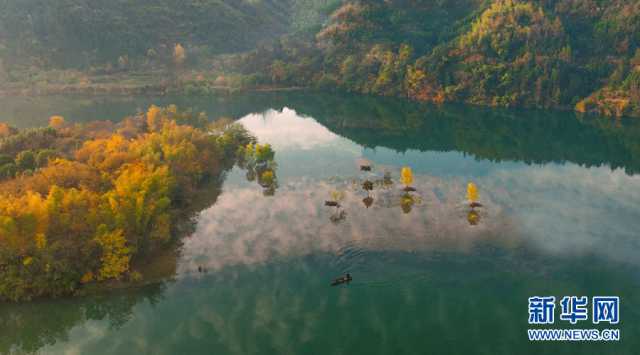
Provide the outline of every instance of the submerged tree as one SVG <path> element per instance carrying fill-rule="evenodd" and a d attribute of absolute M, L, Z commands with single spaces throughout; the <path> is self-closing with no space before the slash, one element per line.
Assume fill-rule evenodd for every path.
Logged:
<path fill-rule="evenodd" d="M 469 202 L 470 203 L 477 202 L 478 198 L 478 194 L 477 187 L 473 182 L 469 182 L 467 188 L 467 199 Z"/>
<path fill-rule="evenodd" d="M 469 203 L 469 206 L 473 208 L 480 207 L 483 205 L 478 202 L 479 199 L 478 190 L 476 185 L 472 182 L 469 182 L 467 188 L 467 199 Z"/>
<path fill-rule="evenodd" d="M 412 171 L 410 167 L 403 167 L 401 170 L 401 183 L 405 185 L 405 189 L 409 189 L 411 184 L 413 183 L 413 178 Z"/>
<path fill-rule="evenodd" d="M 240 155 L 241 164 L 247 171 L 246 175 L 248 181 L 253 181 L 257 178 L 258 184 L 264 188 L 263 192 L 265 196 L 273 196 L 278 186 L 276 173 L 277 165 L 275 161 L 275 153 L 270 144 L 263 144 L 249 143 L 237 153 Z"/>

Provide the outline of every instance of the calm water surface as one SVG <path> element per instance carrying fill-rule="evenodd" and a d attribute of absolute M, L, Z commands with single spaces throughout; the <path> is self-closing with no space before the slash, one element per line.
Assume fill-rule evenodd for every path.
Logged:
<path fill-rule="evenodd" d="M 244 170 L 236 168 L 228 174 L 217 202 L 200 213 L 195 233 L 184 241 L 173 277 L 147 287 L 96 296 L 0 306 L 0 352 L 39 352 L 49 354 L 479 354 L 638 354 L 640 339 L 640 123 L 536 111 L 495 111 L 473 107 L 428 107 L 395 100 L 297 93 L 293 94 L 259 94 L 217 98 L 99 98 L 0 99 L 0 117 L 14 125 L 24 127 L 43 124 L 51 114 L 63 114 L 68 120 L 83 121 L 99 118 L 119 118 L 151 104 L 173 103 L 209 112 L 212 118 L 233 117 L 276 150 L 278 186 L 274 196 L 265 196 L 259 185 L 247 181 Z M 621 343 L 530 344 L 527 338 L 527 298 L 536 295 L 620 295 Z M 469 209 L 464 204 L 466 185 L 471 180 L 478 185 L 482 204 L 476 226 L 469 223 Z M 398 183 L 401 166 L 413 167 L 416 191 L 408 204 Z M 329 287 L 330 279 L 349 271 L 355 280 L 347 287 Z M 376 181 L 369 208 L 364 204 L 363 180 Z M 334 191 L 342 195 L 341 210 L 323 206 Z M 372 172 L 359 172 L 362 163 L 373 165 Z M 380 184 L 386 171 L 394 183 Z M 589 320 L 576 328 L 594 328 Z M 209 272 L 197 273 L 198 265 Z"/>

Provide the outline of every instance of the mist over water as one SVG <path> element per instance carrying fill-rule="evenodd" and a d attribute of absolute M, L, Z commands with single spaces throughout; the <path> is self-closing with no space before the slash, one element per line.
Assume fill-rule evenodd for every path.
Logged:
<path fill-rule="evenodd" d="M 204 264 L 219 269 L 228 264 L 254 264 L 278 257 L 326 252 L 341 254 L 345 248 L 357 247 L 368 250 L 401 250 L 407 252 L 444 248 L 464 252 L 483 242 L 491 241 L 506 249 L 526 246 L 557 256 L 595 255 L 608 260 L 638 264 L 640 259 L 636 252 L 640 246 L 637 238 L 640 196 L 640 177 L 627 175 L 622 170 L 603 167 L 585 168 L 573 164 L 533 166 L 522 163 L 491 164 L 489 169 L 478 174 L 472 168 L 489 162 L 437 152 L 416 160 L 417 152 L 396 153 L 382 149 L 383 161 L 377 165 L 377 150 L 363 149 L 356 144 L 331 132 L 310 117 L 298 116 L 295 111 L 286 108 L 281 111 L 270 110 L 262 114 L 252 114 L 238 120 L 261 140 L 271 142 L 277 151 L 281 186 L 275 199 L 259 199 L 259 192 L 250 186 L 236 185 L 232 174 L 223 194 L 215 205 L 201 213 L 198 230 L 185 244 L 185 258 L 192 252 L 212 256 Z M 406 214 L 400 209 L 401 186 L 398 182 L 400 166 L 411 165 L 419 174 L 414 182 L 420 202 L 412 213 Z M 482 222 L 476 226 L 468 225 L 464 203 L 467 181 L 476 181 L 482 189 Z M 366 179 L 382 179 L 384 171 L 391 172 L 397 184 L 371 193 L 374 200 L 372 208 L 364 208 L 362 201 L 367 195 L 358 183 Z M 329 198 L 333 190 L 346 191 L 342 205 L 348 216 L 344 222 L 334 225 L 326 223 L 334 211 L 321 203 Z M 373 173 L 360 173 L 358 163 L 364 156 L 376 165 Z M 438 168 L 431 174 L 430 164 L 448 160 L 457 162 L 447 171 Z M 216 235 L 234 235 L 231 239 L 210 238 Z"/>
<path fill-rule="evenodd" d="M 362 102 L 355 98 L 325 98 L 332 106 L 317 105 L 317 97 L 272 98 L 270 105 L 225 102 L 210 117 L 230 115 L 276 151 L 278 187 L 274 196 L 265 196 L 259 186 L 246 180 L 246 171 L 236 168 L 227 175 L 217 202 L 199 213 L 194 234 L 183 240 L 175 276 L 159 285 L 78 299 L 45 301 L 26 305 L 0 306 L 3 324 L 22 326 L 11 333 L 10 340 L 0 342 L 0 352 L 23 349 L 48 353 L 155 353 L 299 354 L 304 353 L 395 354 L 436 353 L 574 354 L 593 353 L 594 344 L 530 344 L 526 338 L 527 298 L 536 295 L 617 295 L 622 298 L 620 327 L 624 341 L 617 344 L 595 344 L 602 354 L 633 354 L 639 344 L 631 337 L 638 332 L 640 267 L 640 176 L 634 173 L 635 159 L 617 154 L 624 148 L 585 147 L 580 155 L 567 137 L 563 155 L 548 149 L 544 134 L 529 135 L 526 144 L 502 146 L 478 129 L 474 143 L 452 140 L 454 128 L 475 129 L 462 111 L 449 111 L 449 121 L 442 122 L 438 112 L 423 115 L 425 127 L 403 128 L 396 124 L 408 115 L 392 102 L 379 101 L 381 112 L 397 112 L 397 117 L 356 114 Z M 618 142 L 624 141 L 623 133 L 612 128 L 578 122 L 569 114 L 562 118 L 591 134 Z M 476 182 L 483 207 L 478 209 L 477 224 L 472 225 L 465 199 L 467 182 Z M 399 170 L 405 165 L 413 169 L 415 191 L 407 204 Z M 349 271 L 354 281 L 343 287 L 329 287 L 330 280 Z M 492 117 L 502 131 L 517 132 L 519 123 Z M 324 206 L 339 191 L 341 208 Z M 366 179 L 375 183 L 369 194 L 361 186 Z M 371 164 L 372 172 L 359 171 L 361 164 Z M 384 184 L 385 173 L 390 174 L 391 184 Z"/>

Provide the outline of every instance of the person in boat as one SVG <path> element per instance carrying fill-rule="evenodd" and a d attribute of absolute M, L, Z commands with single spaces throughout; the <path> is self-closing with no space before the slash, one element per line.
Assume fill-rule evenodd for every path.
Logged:
<path fill-rule="evenodd" d="M 325 206 L 334 207 L 340 208 L 341 207 L 339 203 L 336 201 L 325 201 Z"/>
<path fill-rule="evenodd" d="M 331 286 L 336 286 L 341 284 L 348 283 L 352 281 L 352 278 L 350 274 L 348 272 L 347 274 L 336 279 L 331 283 Z"/>

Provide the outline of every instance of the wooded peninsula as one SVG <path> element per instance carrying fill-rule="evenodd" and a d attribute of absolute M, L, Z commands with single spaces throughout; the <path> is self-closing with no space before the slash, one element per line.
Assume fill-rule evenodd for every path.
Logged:
<path fill-rule="evenodd" d="M 147 111 L 125 119 L 117 124 L 105 120 L 84 124 L 70 124 L 59 116 L 51 117 L 49 127 L 20 130 L 1 124 L 0 130 L 0 299 L 15 301 L 45 296 L 58 296 L 72 294 L 86 284 L 114 280 L 135 281 L 144 278 L 133 266 L 174 245 L 187 233 L 195 213 L 215 201 L 219 189 L 211 188 L 221 182 L 225 173 L 237 163 L 250 170 L 267 194 L 275 190 L 275 173 L 272 167 L 274 153 L 269 145 L 261 145 L 241 126 L 224 119 L 211 123 L 205 114 L 182 111 L 173 105 L 163 108 L 152 105 Z M 198 202 L 202 193 L 209 196 L 208 201 Z"/>

